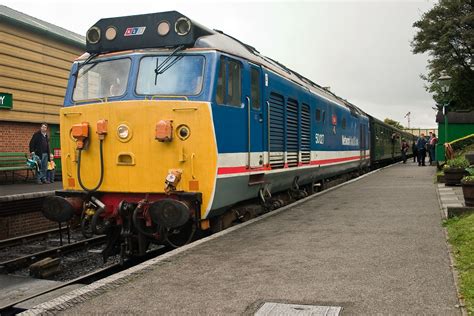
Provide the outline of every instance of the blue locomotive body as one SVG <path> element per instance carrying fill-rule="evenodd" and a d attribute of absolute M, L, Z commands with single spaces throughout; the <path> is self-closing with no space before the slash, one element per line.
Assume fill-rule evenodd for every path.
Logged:
<path fill-rule="evenodd" d="M 322 93 L 312 90 L 272 69 L 238 56 L 218 53 L 212 98 L 213 119 L 219 155 L 216 191 L 212 209 L 217 211 L 241 201 L 257 197 L 263 185 L 269 185 L 269 192 L 277 192 L 296 186 L 313 184 L 338 175 L 368 168 L 370 160 L 370 133 L 368 116 L 360 110 L 340 99 L 331 98 L 331 94 L 321 88 Z M 237 81 L 241 81 L 240 90 L 236 92 L 236 87 L 230 86 Z"/>

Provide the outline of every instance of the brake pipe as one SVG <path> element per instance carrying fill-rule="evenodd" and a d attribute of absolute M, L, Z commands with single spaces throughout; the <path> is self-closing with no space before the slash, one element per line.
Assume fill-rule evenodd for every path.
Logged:
<path fill-rule="evenodd" d="M 83 183 L 81 177 L 81 158 L 82 148 L 79 148 L 78 158 L 78 162 L 77 175 L 78 181 L 82 189 L 90 193 L 91 192 L 95 192 L 101 185 L 103 181 L 104 172 L 103 155 L 103 139 L 100 139 L 100 178 L 98 183 L 95 187 L 91 189 L 86 187 Z"/>

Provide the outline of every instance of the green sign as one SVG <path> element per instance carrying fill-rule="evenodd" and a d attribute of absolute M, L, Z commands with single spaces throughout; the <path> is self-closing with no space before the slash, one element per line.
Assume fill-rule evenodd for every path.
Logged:
<path fill-rule="evenodd" d="M 13 103 L 13 98 L 12 94 L 8 93 L 1 93 L 0 91 L 0 109 L 12 109 Z"/>

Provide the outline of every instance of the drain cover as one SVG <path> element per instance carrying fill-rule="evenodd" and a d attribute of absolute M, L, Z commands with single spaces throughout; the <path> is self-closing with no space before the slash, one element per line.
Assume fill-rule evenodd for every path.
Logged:
<path fill-rule="evenodd" d="M 295 315 L 302 316 L 306 315 L 317 316 L 321 315 L 328 316 L 335 316 L 339 315 L 342 310 L 342 307 L 336 306 L 328 306 L 306 305 L 300 305 L 279 303 L 265 302 L 257 311 L 254 315 L 256 316 L 279 315 L 289 315 L 287 316 Z"/>

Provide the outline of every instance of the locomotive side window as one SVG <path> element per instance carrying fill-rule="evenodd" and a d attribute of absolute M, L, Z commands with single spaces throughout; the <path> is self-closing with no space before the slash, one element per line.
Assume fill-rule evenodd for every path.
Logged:
<path fill-rule="evenodd" d="M 227 58 L 221 57 L 221 62 L 220 67 L 217 87 L 216 92 L 216 102 L 219 104 L 223 104 L 241 107 L 241 92 L 242 88 L 241 83 L 241 64 L 238 62 Z"/>
<path fill-rule="evenodd" d="M 252 67 L 251 70 L 251 90 L 252 108 L 257 110 L 260 109 L 260 78 L 258 69 Z"/>
<path fill-rule="evenodd" d="M 341 122 L 342 129 L 346 129 L 346 124 L 347 126 L 346 119 L 347 118 L 343 118 Z"/>
<path fill-rule="evenodd" d="M 225 82 L 226 66 L 225 59 L 221 56 L 220 65 L 217 88 L 216 93 L 216 101 L 219 105 L 224 103 L 225 93 Z"/>
<path fill-rule="evenodd" d="M 317 122 L 321 121 L 321 111 L 320 109 L 316 109 L 316 120 Z"/>
<path fill-rule="evenodd" d="M 228 98 L 227 103 L 231 105 L 237 106 L 241 106 L 241 69 L 240 64 L 234 61 L 228 60 L 228 67 L 229 71 L 228 78 L 227 94 Z"/>

